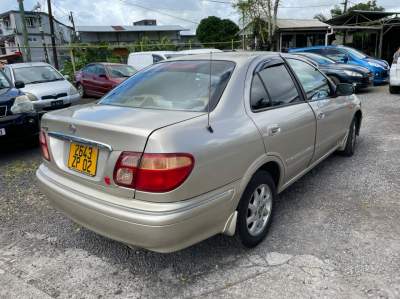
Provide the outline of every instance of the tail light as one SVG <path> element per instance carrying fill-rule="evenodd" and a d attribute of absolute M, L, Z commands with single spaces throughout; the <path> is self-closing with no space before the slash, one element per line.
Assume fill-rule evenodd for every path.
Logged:
<path fill-rule="evenodd" d="M 50 161 L 50 156 L 47 142 L 46 133 L 42 130 L 41 129 L 39 136 L 39 141 L 43 158 L 49 161 Z"/>
<path fill-rule="evenodd" d="M 184 182 L 191 172 L 194 166 L 194 159 L 192 155 L 183 153 L 165 154 L 155 154 L 147 153 L 143 154 L 135 152 L 122 152 L 116 164 L 114 171 L 114 182 L 118 185 L 142 191 L 151 192 L 167 192 L 177 188 Z"/>

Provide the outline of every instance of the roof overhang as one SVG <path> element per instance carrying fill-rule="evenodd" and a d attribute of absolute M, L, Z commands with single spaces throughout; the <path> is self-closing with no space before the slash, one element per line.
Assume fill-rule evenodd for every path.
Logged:
<path fill-rule="evenodd" d="M 383 20 L 389 17 L 400 13 L 400 12 L 393 12 L 371 11 L 354 10 L 347 13 L 333 18 L 325 22 L 334 26 L 355 25 L 359 25 L 363 24 L 365 25 L 369 24 L 378 23 Z"/>

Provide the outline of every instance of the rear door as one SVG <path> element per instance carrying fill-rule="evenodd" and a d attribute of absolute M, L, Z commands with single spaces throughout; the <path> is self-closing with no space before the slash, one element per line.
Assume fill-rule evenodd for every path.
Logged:
<path fill-rule="evenodd" d="M 101 96 L 105 94 L 111 89 L 112 85 L 107 74 L 105 66 L 101 64 L 97 64 L 95 70 L 95 74 L 93 83 L 95 88 L 95 91 L 97 95 Z"/>
<path fill-rule="evenodd" d="M 308 101 L 316 114 L 317 122 L 317 131 L 315 155 L 312 161 L 315 161 L 334 150 L 343 139 L 349 126 L 348 122 L 349 118 L 349 111 L 348 107 L 349 103 L 345 97 L 335 97 L 333 88 L 326 77 L 315 67 L 301 60 L 290 58 L 287 61 L 301 84 Z"/>
<path fill-rule="evenodd" d="M 307 167 L 311 161 L 314 150 L 316 127 L 316 122 L 314 113 L 310 106 L 304 101 L 299 87 L 290 73 L 282 58 L 277 58 L 272 61 L 260 65 L 253 75 L 250 100 L 251 116 L 259 130 L 261 131 L 266 149 L 269 154 L 277 156 L 282 160 L 285 166 L 285 181 L 289 180 L 294 177 Z"/>

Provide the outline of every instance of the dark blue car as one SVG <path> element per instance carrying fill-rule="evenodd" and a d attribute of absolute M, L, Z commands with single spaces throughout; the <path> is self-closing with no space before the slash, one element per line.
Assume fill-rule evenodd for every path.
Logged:
<path fill-rule="evenodd" d="M 8 143 L 12 143 L 20 141 L 28 145 L 36 144 L 38 139 L 39 127 L 39 114 L 34 110 L 33 105 L 29 98 L 23 94 L 20 90 L 13 86 L 4 73 L 0 69 L 0 145 L 4 145 Z M 18 88 L 23 88 L 23 83 L 17 82 L 16 84 Z"/>
<path fill-rule="evenodd" d="M 388 82 L 389 78 L 389 65 L 386 61 L 368 56 L 368 55 L 350 47 L 342 46 L 315 46 L 313 47 L 299 48 L 293 49 L 289 49 L 289 52 L 293 53 L 296 52 L 309 52 L 319 54 L 327 57 L 337 62 L 361 66 L 369 69 L 373 73 L 374 77 L 374 84 L 379 84 Z"/>
<path fill-rule="evenodd" d="M 356 91 L 371 86 L 373 81 L 373 76 L 372 72 L 368 69 L 360 66 L 340 63 L 338 63 L 331 59 L 327 57 L 318 54 L 307 52 L 292 53 L 298 55 L 306 59 L 317 67 L 329 77 L 336 85 L 339 83 L 345 83 L 352 84 Z"/>

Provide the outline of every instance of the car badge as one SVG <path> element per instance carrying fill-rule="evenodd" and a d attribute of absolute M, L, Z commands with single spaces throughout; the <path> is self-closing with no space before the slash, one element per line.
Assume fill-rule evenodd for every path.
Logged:
<path fill-rule="evenodd" d="M 70 124 L 69 127 L 70 132 L 74 134 L 75 134 L 75 133 L 77 129 L 75 125 L 74 124 Z"/>

